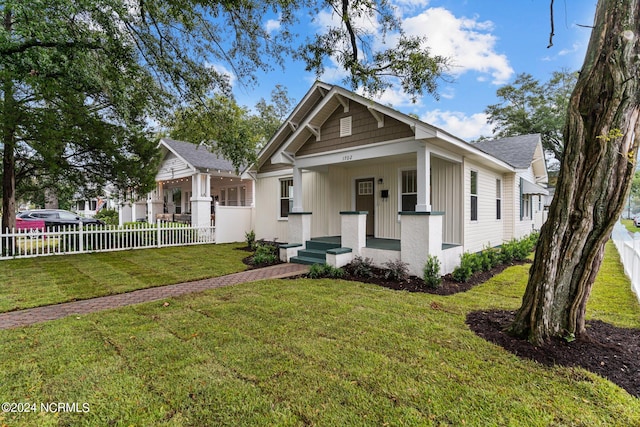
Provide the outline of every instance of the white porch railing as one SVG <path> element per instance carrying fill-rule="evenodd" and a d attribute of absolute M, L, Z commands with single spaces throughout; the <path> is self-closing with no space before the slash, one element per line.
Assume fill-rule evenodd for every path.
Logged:
<path fill-rule="evenodd" d="M 194 227 L 182 224 L 157 222 L 156 224 L 138 223 L 120 227 L 107 226 L 103 227 L 54 227 L 45 231 L 41 229 L 8 230 L 0 235 L 0 260 L 51 255 L 114 251 L 122 250 L 205 244 L 215 243 L 215 226 Z"/>
<path fill-rule="evenodd" d="M 619 252 L 624 267 L 624 271 L 630 279 L 632 288 L 640 301 L 640 234 L 636 232 L 633 236 L 619 221 L 614 227 L 611 238 Z"/>

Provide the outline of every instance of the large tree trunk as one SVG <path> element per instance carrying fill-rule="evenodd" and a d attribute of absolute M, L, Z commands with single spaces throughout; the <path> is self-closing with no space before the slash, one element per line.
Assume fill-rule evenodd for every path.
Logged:
<path fill-rule="evenodd" d="M 10 77 L 5 76 L 3 81 L 2 120 L 3 165 L 2 194 L 2 219 L 0 232 L 4 232 L 7 228 L 15 227 L 15 157 L 16 135 L 16 112 L 14 96 L 14 87 Z M 10 10 L 4 10 L 3 23 L 4 28 L 7 32 L 11 32 L 12 22 L 12 15 Z M 5 253 L 4 240 L 3 242 L 2 253 Z"/>
<path fill-rule="evenodd" d="M 640 99 L 639 0 L 599 0 L 596 10 L 595 24 L 582 70 L 571 98 L 564 133 L 565 151 L 554 199 L 550 207 L 548 219 L 542 229 L 523 302 L 510 329 L 512 333 L 525 337 L 535 344 L 543 343 L 552 337 L 571 337 L 580 338 L 585 336 L 585 307 L 594 281 L 602 261 L 604 246 L 624 206 L 635 169 L 638 144 L 640 136 Z"/>

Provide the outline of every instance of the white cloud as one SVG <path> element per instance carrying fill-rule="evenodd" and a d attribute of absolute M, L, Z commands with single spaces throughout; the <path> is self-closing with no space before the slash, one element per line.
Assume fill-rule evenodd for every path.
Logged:
<path fill-rule="evenodd" d="M 216 72 L 220 73 L 220 74 L 228 76 L 229 85 L 233 88 L 237 81 L 237 77 L 236 77 L 235 73 L 230 70 L 225 66 L 220 64 L 213 64 L 212 66 Z"/>
<path fill-rule="evenodd" d="M 471 71 L 490 75 L 493 84 L 501 85 L 507 83 L 514 73 L 514 69 L 510 66 L 506 55 L 497 53 L 495 47 L 497 40 L 496 36 L 491 33 L 494 27 L 492 21 L 480 21 L 476 18 L 455 17 L 449 10 L 440 7 L 427 9 L 418 15 L 403 19 L 403 28 L 408 35 L 421 36 L 427 36 L 427 44 L 433 54 L 440 55 L 450 58 L 452 66 L 450 72 L 454 75 L 459 75 Z"/>
<path fill-rule="evenodd" d="M 477 139 L 481 136 L 492 136 L 493 134 L 491 127 L 487 122 L 487 115 L 484 113 L 478 113 L 468 116 L 465 113 L 452 111 L 442 111 L 437 109 L 428 112 L 421 116 L 420 120 L 440 128 L 458 137 L 468 141 Z"/>
<path fill-rule="evenodd" d="M 277 18 L 279 19 L 271 19 L 267 20 L 264 26 L 265 31 L 270 34 L 280 29 L 281 28 L 281 24 L 280 17 Z"/>

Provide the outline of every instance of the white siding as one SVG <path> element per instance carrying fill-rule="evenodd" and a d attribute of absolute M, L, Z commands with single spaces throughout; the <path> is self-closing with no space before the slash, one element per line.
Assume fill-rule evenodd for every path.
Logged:
<path fill-rule="evenodd" d="M 501 174 L 474 163 L 466 161 L 464 165 L 464 221 L 465 225 L 464 242 L 464 250 L 467 252 L 476 252 L 480 251 L 487 246 L 496 246 L 503 243 L 504 235 L 504 218 L 507 218 L 507 213 L 503 211 L 502 220 L 496 220 L 496 179 L 506 180 Z M 471 221 L 470 182 L 470 172 L 473 170 L 478 172 L 478 221 Z"/>
<path fill-rule="evenodd" d="M 350 211 L 355 209 L 355 199 L 354 190 L 356 178 L 374 178 L 375 237 L 400 239 L 400 223 L 398 218 L 400 189 L 399 184 L 401 170 L 416 169 L 415 159 L 408 158 L 403 160 L 390 161 L 386 163 L 364 163 L 350 167 L 333 165 L 321 171 L 305 171 L 302 175 L 304 201 L 303 206 L 304 211 L 311 212 L 311 237 L 340 235 L 341 231 L 340 211 Z M 462 243 L 462 222 L 461 169 L 460 165 L 433 157 L 432 165 L 433 210 L 445 212 L 443 241 L 450 243 Z M 292 174 L 285 171 L 280 175 L 271 175 L 267 177 L 260 177 L 256 183 L 256 238 L 271 239 L 277 237 L 279 241 L 286 241 L 288 234 L 287 220 L 278 220 L 279 202 L 279 179 Z M 381 190 L 388 190 L 388 198 L 381 197 Z"/>
<path fill-rule="evenodd" d="M 288 220 L 278 220 L 279 214 L 279 192 L 280 178 L 291 176 L 291 172 L 288 173 L 284 172 L 283 175 L 277 176 L 263 177 L 256 180 L 256 196 L 255 200 L 256 206 L 256 210 L 255 231 L 257 239 L 274 240 L 282 242 L 286 242 L 288 238 Z"/>
<path fill-rule="evenodd" d="M 157 181 L 163 181 L 180 178 L 190 177 L 194 173 L 194 169 L 190 167 L 187 163 L 181 160 L 173 153 L 169 152 L 164 159 L 158 172 L 155 179 Z"/>

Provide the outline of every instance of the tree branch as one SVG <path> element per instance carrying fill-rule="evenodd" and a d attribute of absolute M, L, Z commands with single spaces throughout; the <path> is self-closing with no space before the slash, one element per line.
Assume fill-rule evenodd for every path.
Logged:
<path fill-rule="evenodd" d="M 549 40 L 549 45 L 546 47 L 549 48 L 553 46 L 554 28 L 554 12 L 553 10 L 554 0 L 550 0 L 550 22 L 551 28 Z"/>

